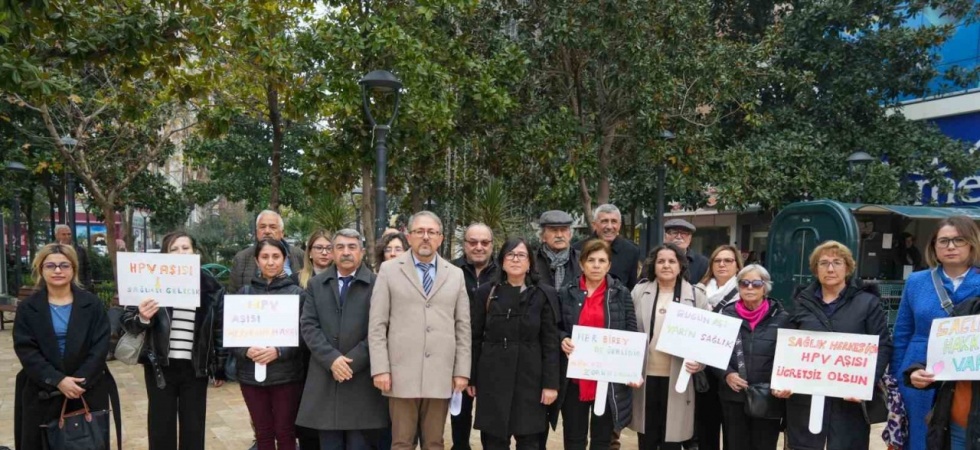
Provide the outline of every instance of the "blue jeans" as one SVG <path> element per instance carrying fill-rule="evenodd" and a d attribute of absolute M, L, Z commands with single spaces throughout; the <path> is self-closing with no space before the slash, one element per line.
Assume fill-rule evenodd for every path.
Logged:
<path fill-rule="evenodd" d="M 951 422 L 950 425 L 950 436 L 951 450 L 964 450 L 966 447 L 966 429 L 956 424 Z"/>

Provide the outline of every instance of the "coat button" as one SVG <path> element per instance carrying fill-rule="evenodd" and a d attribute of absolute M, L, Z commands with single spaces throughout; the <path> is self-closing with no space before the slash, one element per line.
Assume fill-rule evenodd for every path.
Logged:
<path fill-rule="evenodd" d="M 427 358 L 431 356 L 431 353 L 427 352 L 426 351 L 425 356 Z"/>
<path fill-rule="evenodd" d="M 426 332 L 431 332 L 432 327 L 431 326 L 427 326 L 426 328 Z"/>
<path fill-rule="evenodd" d="M 430 303 L 426 303 L 425 307 L 428 308 L 432 307 L 431 306 L 431 304 Z"/>

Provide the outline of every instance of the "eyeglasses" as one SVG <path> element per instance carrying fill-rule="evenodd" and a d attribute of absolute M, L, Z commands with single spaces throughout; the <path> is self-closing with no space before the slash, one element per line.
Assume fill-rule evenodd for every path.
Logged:
<path fill-rule="evenodd" d="M 818 266 L 822 269 L 826 269 L 832 266 L 836 269 L 840 269 L 840 268 L 844 267 L 845 263 L 843 260 L 838 259 L 836 260 L 828 261 L 826 260 L 818 262 Z"/>
<path fill-rule="evenodd" d="M 739 285 L 744 288 L 753 288 L 758 289 L 763 287 L 766 283 L 762 280 L 750 280 L 744 279 L 739 281 Z"/>
<path fill-rule="evenodd" d="M 385 253 L 403 252 L 404 248 L 400 246 L 396 246 L 398 247 L 385 247 L 384 250 Z"/>
<path fill-rule="evenodd" d="M 527 260 L 529 255 L 527 253 L 519 252 L 510 252 L 505 255 L 505 259 L 508 259 L 518 261 L 522 261 Z"/>
<path fill-rule="evenodd" d="M 967 239 L 961 236 L 952 238 L 938 238 L 936 241 L 936 246 L 939 248 L 948 248 L 950 244 L 957 248 L 965 247 L 968 243 Z"/>
<path fill-rule="evenodd" d="M 409 232 L 413 235 L 417 237 L 423 238 L 427 236 L 434 237 L 442 236 L 442 232 L 437 230 L 430 230 L 417 229 Z"/>
<path fill-rule="evenodd" d="M 712 261 L 716 264 L 720 264 L 729 265 L 735 264 L 736 260 L 733 258 L 717 258 Z"/>
<path fill-rule="evenodd" d="M 45 263 L 43 266 L 44 270 L 51 271 L 53 272 L 59 269 L 62 271 L 67 271 L 73 268 L 72 264 L 65 262 L 61 263 Z"/>
<path fill-rule="evenodd" d="M 333 246 L 331 245 L 315 245 L 310 248 L 315 252 L 324 253 L 332 252 Z"/>
<path fill-rule="evenodd" d="M 693 234 L 691 232 L 687 230 L 675 229 L 670 229 L 672 230 L 667 230 L 666 234 L 671 237 L 689 237 Z"/>
<path fill-rule="evenodd" d="M 484 247 L 488 247 L 491 246 L 492 242 L 491 240 L 484 240 L 470 239 L 464 241 L 469 245 L 474 247 L 479 245 Z"/>

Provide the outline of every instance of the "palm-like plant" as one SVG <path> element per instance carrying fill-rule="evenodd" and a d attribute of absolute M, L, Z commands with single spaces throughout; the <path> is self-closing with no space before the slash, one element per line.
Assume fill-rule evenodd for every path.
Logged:
<path fill-rule="evenodd" d="M 523 236 L 529 232 L 529 227 L 527 222 L 522 216 L 512 200 L 505 184 L 497 180 L 492 179 L 484 183 L 477 191 L 476 195 L 464 203 L 464 215 L 466 223 L 481 222 L 490 227 L 497 239 L 495 239 L 497 247 L 503 243 L 504 238 L 508 236 Z M 461 240 L 463 231 L 461 229 L 457 238 Z"/>

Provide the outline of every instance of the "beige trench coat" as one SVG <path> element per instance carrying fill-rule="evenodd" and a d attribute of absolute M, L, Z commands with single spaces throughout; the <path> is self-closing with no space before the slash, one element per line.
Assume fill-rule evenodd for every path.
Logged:
<path fill-rule="evenodd" d="M 450 398 L 453 388 L 453 376 L 469 378 L 471 369 L 471 332 L 469 304 L 463 272 L 447 260 L 437 257 L 436 276 L 430 295 L 426 297 L 410 251 L 381 265 L 372 293 L 368 337 L 372 375 L 391 373 L 392 387 L 386 396 L 400 398 Z"/>
<path fill-rule="evenodd" d="M 694 433 L 695 391 L 692 378 L 685 393 L 679 393 L 674 389 L 680 370 L 683 370 L 683 359 L 672 356 L 671 361 L 669 390 L 667 411 L 649 411 L 653 414 L 667 414 L 665 441 L 670 442 L 682 442 L 691 439 Z M 649 335 L 651 317 L 657 294 L 656 281 L 640 283 L 631 291 L 637 318 L 638 331 Z M 633 389 L 633 408 L 632 421 L 629 427 L 638 433 L 645 433 L 646 405 L 646 382 L 641 387 Z M 681 290 L 681 303 L 703 309 L 710 309 L 705 297 L 703 290 L 695 288 L 684 280 Z"/>

